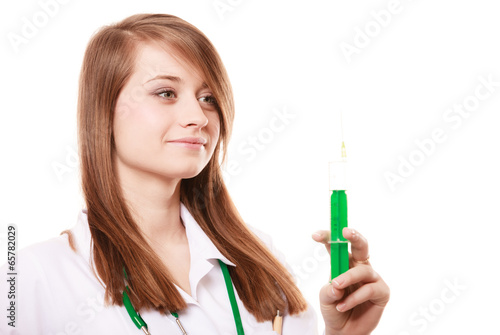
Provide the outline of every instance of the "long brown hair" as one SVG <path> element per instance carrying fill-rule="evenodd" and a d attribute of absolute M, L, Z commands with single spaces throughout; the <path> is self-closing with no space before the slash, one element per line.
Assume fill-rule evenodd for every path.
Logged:
<path fill-rule="evenodd" d="M 132 303 L 137 310 L 154 308 L 159 311 L 178 311 L 186 308 L 186 304 L 173 283 L 172 276 L 142 235 L 125 202 L 113 166 L 114 145 L 113 136 L 113 116 L 119 94 L 134 70 L 138 45 L 142 42 L 151 42 L 160 44 L 179 54 L 204 76 L 205 82 L 211 89 L 217 102 L 221 129 L 218 143 L 208 164 L 196 177 L 181 180 L 180 199 L 206 234 L 223 255 L 234 263 L 237 267 L 230 267 L 230 273 L 238 294 L 248 311 L 254 315 L 258 321 L 271 320 L 278 310 L 296 314 L 306 309 L 306 302 L 287 270 L 246 226 L 234 205 L 223 181 L 219 160 L 220 152 L 224 158 L 234 119 L 234 107 L 232 90 L 226 71 L 216 50 L 206 36 L 194 26 L 175 16 L 163 14 L 139 14 L 127 18 L 120 22 L 100 29 L 90 40 L 84 58 L 80 78 L 78 105 L 78 139 L 81 167 L 82 189 L 86 204 L 89 225 L 93 241 L 93 262 L 105 289 L 105 302 L 122 306 L 122 292 L 125 287 L 123 269 L 125 265 L 132 292 L 130 296 Z"/>

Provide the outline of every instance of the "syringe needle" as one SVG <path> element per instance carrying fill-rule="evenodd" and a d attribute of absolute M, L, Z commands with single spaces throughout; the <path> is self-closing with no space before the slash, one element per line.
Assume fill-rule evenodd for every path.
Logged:
<path fill-rule="evenodd" d="M 341 120 L 341 139 L 342 143 L 341 148 L 341 156 L 344 161 L 347 159 L 346 154 L 346 150 L 344 140 L 343 123 L 342 112 L 342 110 L 340 114 Z"/>

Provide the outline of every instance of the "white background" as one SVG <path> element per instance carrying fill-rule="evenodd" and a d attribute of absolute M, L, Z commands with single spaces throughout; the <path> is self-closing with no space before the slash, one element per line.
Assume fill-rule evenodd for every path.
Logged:
<path fill-rule="evenodd" d="M 77 82 L 84 50 L 92 33 L 101 26 L 140 12 L 162 12 L 176 15 L 199 27 L 214 43 L 226 66 L 236 94 L 236 120 L 228 159 L 241 168 L 226 175 L 231 194 L 245 221 L 272 235 L 277 246 L 287 255 L 307 299 L 316 307 L 319 288 L 328 280 L 329 261 L 309 236 L 316 230 L 329 228 L 328 161 L 340 157 L 340 111 L 349 162 L 349 225 L 358 229 L 370 242 L 372 264 L 391 287 L 391 300 L 375 334 L 403 335 L 424 334 L 498 334 L 498 265 L 499 201 L 500 85 L 484 100 L 474 100 L 475 89 L 481 85 L 480 77 L 500 83 L 500 60 L 498 7 L 493 0 L 456 1 L 402 0 L 398 2 L 382 1 L 201 0 L 195 1 L 69 1 L 58 8 L 43 26 L 42 4 L 34 0 L 3 2 L 0 6 L 1 37 L 0 194 L 1 255 L 5 255 L 5 233 L 8 222 L 17 224 L 20 248 L 52 237 L 73 226 L 82 203 L 76 159 L 76 104 Z M 467 100 L 473 110 L 460 124 L 444 120 L 448 109 Z M 43 27 L 15 49 L 7 36 L 22 35 L 23 24 L 36 21 Z M 399 174 L 401 159 L 414 161 L 413 168 L 392 189 L 386 178 L 387 173 Z M 447 139 L 422 153 L 415 141 L 429 139 L 438 127 Z M 279 131 L 269 131 L 277 110 L 293 115 Z M 258 137 L 260 148 L 252 158 L 237 148 L 251 148 L 250 137 Z M 342 52 L 341 44 L 358 48 L 349 56 Z M 378 24 L 374 14 L 392 8 L 390 18 L 380 14 Z M 229 5 L 223 13 L 215 9 L 216 3 Z M 368 30 L 370 36 L 363 38 L 360 32 Z M 57 174 L 53 166 L 66 168 Z M 489 93 L 483 86 L 479 93 Z"/>

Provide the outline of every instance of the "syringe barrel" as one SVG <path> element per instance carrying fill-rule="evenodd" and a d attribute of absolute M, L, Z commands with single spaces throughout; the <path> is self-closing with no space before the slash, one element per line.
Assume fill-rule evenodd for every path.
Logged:
<path fill-rule="evenodd" d="M 329 191 L 338 190 L 347 190 L 347 160 L 340 160 L 336 161 L 329 162 Z"/>
<path fill-rule="evenodd" d="M 349 264 L 347 240 L 342 235 L 343 228 L 348 227 L 347 212 L 347 196 L 345 190 L 333 190 L 331 194 L 331 238 L 330 242 L 331 256 L 331 279 L 332 279 L 345 272 L 349 269 Z"/>

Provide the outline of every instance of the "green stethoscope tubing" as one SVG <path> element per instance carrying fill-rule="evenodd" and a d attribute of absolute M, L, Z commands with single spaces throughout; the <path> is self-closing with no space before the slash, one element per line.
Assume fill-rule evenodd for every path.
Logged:
<path fill-rule="evenodd" d="M 241 318 L 234 291 L 234 290 L 229 271 L 226 264 L 220 260 L 218 260 L 223 274 L 228 294 L 232 309 L 234 319 L 238 335 L 244 335 L 244 332 L 241 320 Z M 149 334 L 147 325 L 138 312 L 136 312 L 132 304 L 128 295 L 127 291 L 131 291 L 127 285 L 123 293 L 123 302 L 126 309 L 130 317 L 138 329 L 142 329 L 146 334 Z M 180 323 L 179 318 L 177 313 L 170 313 L 176 318 L 176 322 L 185 335 L 185 332 Z M 127 274 L 124 267 L 123 271 L 127 280 L 128 280 Z"/>
<path fill-rule="evenodd" d="M 223 273 L 228 294 L 231 305 L 235 323 L 238 335 L 244 335 L 244 333 L 239 310 L 236 300 L 234 291 L 230 275 L 226 264 L 219 260 L 219 263 Z"/>

